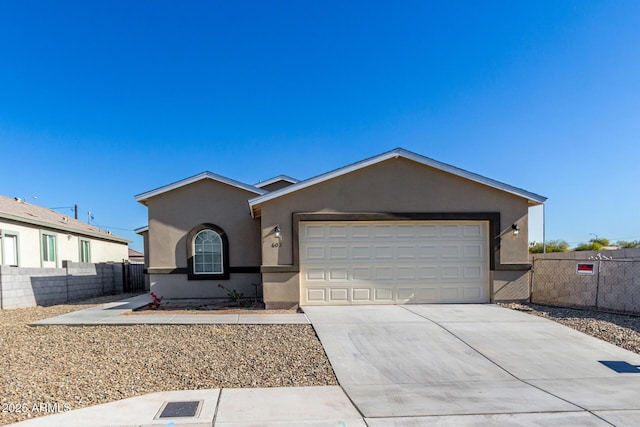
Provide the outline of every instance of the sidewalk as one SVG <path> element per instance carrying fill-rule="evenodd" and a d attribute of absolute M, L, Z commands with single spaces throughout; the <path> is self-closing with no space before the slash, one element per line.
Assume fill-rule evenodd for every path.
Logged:
<path fill-rule="evenodd" d="M 59 414 L 40 417 L 12 425 L 23 427 L 117 427 L 146 426 L 233 427 L 267 426 L 280 427 L 290 426 L 313 427 L 327 426 L 346 427 L 366 427 L 365 422 L 339 386 L 319 387 L 262 388 L 248 389 L 217 389 L 163 392 L 150 394 Z"/>
<path fill-rule="evenodd" d="M 125 315 L 133 310 L 142 307 L 152 301 L 149 295 L 140 295 L 117 302 L 110 303 L 87 309 L 72 312 L 51 318 L 45 319 L 32 323 L 33 326 L 48 325 L 126 325 L 149 324 L 179 325 L 184 324 L 310 324 L 306 315 L 301 313 L 267 314 L 252 313 L 244 314 L 163 314 L 160 310 L 158 314 L 132 315 Z"/>

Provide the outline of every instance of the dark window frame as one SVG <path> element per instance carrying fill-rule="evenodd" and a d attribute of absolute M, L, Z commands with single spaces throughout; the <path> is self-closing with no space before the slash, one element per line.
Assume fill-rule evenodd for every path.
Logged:
<path fill-rule="evenodd" d="M 227 234 L 223 229 L 216 225 L 211 223 L 204 223 L 196 226 L 188 233 L 186 242 L 187 250 L 187 270 L 188 280 L 229 280 L 229 246 Z M 210 230 L 216 233 L 220 236 L 222 243 L 222 273 L 196 273 L 194 266 L 194 241 L 197 234 L 204 230 Z"/>

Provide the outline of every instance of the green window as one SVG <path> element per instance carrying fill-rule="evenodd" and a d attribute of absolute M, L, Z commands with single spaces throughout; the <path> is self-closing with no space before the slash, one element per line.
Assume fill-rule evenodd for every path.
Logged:
<path fill-rule="evenodd" d="M 80 240 L 80 262 L 84 263 L 88 263 L 91 262 L 90 251 L 90 241 L 86 240 Z"/>
<path fill-rule="evenodd" d="M 43 261 L 48 262 L 54 262 L 56 259 L 55 246 L 55 236 L 47 234 L 42 234 L 42 251 Z"/>

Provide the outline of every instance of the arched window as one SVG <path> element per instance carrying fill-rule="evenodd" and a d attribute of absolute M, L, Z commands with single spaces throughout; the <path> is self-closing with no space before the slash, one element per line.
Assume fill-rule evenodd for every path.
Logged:
<path fill-rule="evenodd" d="M 223 261 L 222 240 L 219 234 L 214 231 L 209 229 L 205 229 L 197 233 L 193 241 L 194 247 L 194 274 L 223 274 Z"/>
<path fill-rule="evenodd" d="M 229 278 L 229 268 L 228 241 L 226 233 L 219 227 L 213 224 L 206 223 L 196 226 L 188 233 L 186 245 L 187 249 L 188 276 L 189 280 L 216 280 Z"/>

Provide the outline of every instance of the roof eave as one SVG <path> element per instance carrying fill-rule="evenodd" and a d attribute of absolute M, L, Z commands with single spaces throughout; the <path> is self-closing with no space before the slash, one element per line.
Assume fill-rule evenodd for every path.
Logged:
<path fill-rule="evenodd" d="M 209 179 L 241 189 L 259 195 L 263 195 L 267 193 L 266 191 L 251 185 L 207 171 L 179 181 L 139 194 L 134 196 L 136 201 L 146 206 L 148 205 L 146 201 L 151 198 L 165 193 L 205 179 Z"/>
<path fill-rule="evenodd" d="M 44 221 L 28 219 L 22 217 L 4 213 L 0 213 L 0 218 L 49 229 L 61 231 L 104 240 L 127 244 L 131 242 L 131 241 L 122 237 L 110 234 L 107 235 L 96 232 L 82 230 L 63 225 L 55 224 Z"/>
<path fill-rule="evenodd" d="M 535 205 L 544 203 L 547 199 L 544 197 L 480 175 L 438 161 L 406 150 L 401 148 L 398 148 L 377 156 L 354 163 L 297 183 L 285 188 L 250 199 L 249 204 L 251 211 L 253 217 L 259 216 L 259 206 L 264 202 L 269 201 L 282 196 L 314 185 L 323 181 L 349 173 L 389 159 L 402 157 L 442 171 L 447 172 L 490 187 L 513 194 L 520 197 L 527 199 L 529 203 L 534 202 Z"/>

